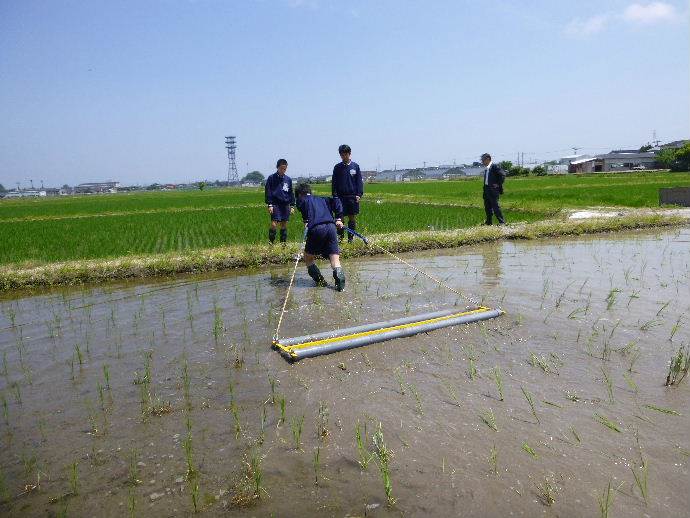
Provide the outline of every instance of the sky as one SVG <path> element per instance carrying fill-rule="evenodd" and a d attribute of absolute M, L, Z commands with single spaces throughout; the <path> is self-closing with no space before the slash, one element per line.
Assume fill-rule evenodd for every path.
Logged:
<path fill-rule="evenodd" d="M 225 179 L 228 167 L 224 136 L 237 135 L 237 163 L 240 177 L 255 169 L 270 175 L 278 158 L 287 158 L 291 176 L 329 174 L 338 159 L 337 147 L 347 142 L 363 171 L 471 162 L 484 152 L 514 161 L 520 151 L 527 161 L 552 159 L 578 152 L 600 153 L 615 148 L 638 147 L 651 140 L 653 130 L 662 142 L 690 137 L 690 6 L 687 1 L 551 0 L 346 0 L 166 0 L 128 1 L 0 0 L 0 183 L 7 188 L 43 183 L 47 186 L 109 180 L 130 184 Z"/>

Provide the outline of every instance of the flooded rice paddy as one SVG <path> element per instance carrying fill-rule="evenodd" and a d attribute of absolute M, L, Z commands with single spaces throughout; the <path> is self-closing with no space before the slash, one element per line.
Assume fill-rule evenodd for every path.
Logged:
<path fill-rule="evenodd" d="M 242 516 L 684 516 L 690 506 L 690 380 L 666 388 L 669 360 L 690 338 L 690 229 L 528 242 L 508 242 L 406 255 L 406 260 L 507 314 L 491 321 L 451 328 L 289 364 L 269 346 L 291 271 L 285 267 L 157 282 L 68 289 L 0 300 L 0 390 L 3 415 L 0 424 L 0 513 L 7 516 L 182 516 L 195 514 Z M 348 261 L 346 292 L 314 288 L 301 265 L 280 336 L 294 336 L 468 304 L 391 258 Z"/>

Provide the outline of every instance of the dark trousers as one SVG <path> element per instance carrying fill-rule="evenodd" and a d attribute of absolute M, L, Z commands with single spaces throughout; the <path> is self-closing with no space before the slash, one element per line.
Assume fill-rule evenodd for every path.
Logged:
<path fill-rule="evenodd" d="M 486 216 L 485 224 L 490 225 L 492 224 L 492 215 L 495 215 L 500 225 L 501 224 L 506 224 L 499 204 L 499 193 L 490 187 L 485 185 L 484 186 L 483 193 L 484 205 Z"/>

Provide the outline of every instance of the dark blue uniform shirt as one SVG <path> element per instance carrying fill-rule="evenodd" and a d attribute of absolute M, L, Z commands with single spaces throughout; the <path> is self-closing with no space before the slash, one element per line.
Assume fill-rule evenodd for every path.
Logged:
<path fill-rule="evenodd" d="M 267 205 L 282 204 L 286 204 L 295 205 L 295 198 L 291 178 L 286 175 L 281 175 L 277 172 L 268 177 L 265 184 L 265 201 Z"/>
<path fill-rule="evenodd" d="M 336 223 L 333 214 L 338 218 L 342 218 L 343 213 L 342 204 L 338 198 L 328 198 L 311 195 L 307 195 L 300 198 L 297 202 L 297 207 L 301 214 L 304 222 L 308 224 L 308 228 L 311 229 L 317 225 L 325 223 Z"/>
<path fill-rule="evenodd" d="M 333 197 L 359 196 L 363 197 L 363 184 L 362 177 L 359 165 L 352 161 L 349 164 L 339 163 L 334 166 L 332 178 L 332 193 Z"/>

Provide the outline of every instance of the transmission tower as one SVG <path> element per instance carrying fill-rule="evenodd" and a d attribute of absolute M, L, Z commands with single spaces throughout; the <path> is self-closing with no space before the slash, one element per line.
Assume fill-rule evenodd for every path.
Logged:
<path fill-rule="evenodd" d="M 236 151 L 237 147 L 236 142 L 236 136 L 225 136 L 225 147 L 227 151 L 228 161 L 228 172 L 227 179 L 228 183 L 239 182 L 239 178 L 235 160 L 236 158 Z"/>

